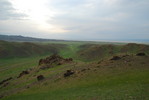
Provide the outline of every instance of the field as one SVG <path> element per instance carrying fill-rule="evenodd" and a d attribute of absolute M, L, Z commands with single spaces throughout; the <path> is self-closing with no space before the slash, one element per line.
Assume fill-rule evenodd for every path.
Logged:
<path fill-rule="evenodd" d="M 7 81 L 0 85 L 0 96 L 2 100 L 148 100 L 149 98 L 148 94 L 149 94 L 149 60 L 149 46 L 141 44 L 118 44 L 120 43 L 112 44 L 108 43 L 88 42 L 57 42 L 35 43 L 28 43 L 33 47 L 37 49 L 32 49 L 32 52 L 27 55 L 19 55 L 15 56 L 14 51 L 16 46 L 14 46 L 16 43 L 11 44 L 7 43 L 11 49 L 11 56 L 7 55 L 7 57 L 1 56 L 0 63 L 0 82 L 11 77 L 13 78 L 11 80 Z M 47 57 L 53 54 L 54 53 L 65 58 L 71 58 L 74 60 L 69 62 L 68 60 L 64 61 L 66 59 L 60 58 L 55 59 L 61 59 L 56 62 L 52 63 L 52 67 L 44 69 L 41 69 L 49 64 L 39 65 L 39 60 Z M 68 70 L 74 71 L 74 73 L 68 77 L 64 77 L 64 75 Z M 44 45 L 44 49 L 46 53 L 31 53 L 37 50 L 42 50 L 42 45 Z M 6 44 L 3 40 L 1 46 L 5 49 L 0 49 L 0 51 L 8 50 L 8 45 L 7 47 L 2 44 Z M 27 71 L 30 73 L 17 78 L 22 71 Z M 22 53 L 27 50 L 30 52 L 30 46 L 27 45 L 21 52 Z M 43 75 L 44 79 L 40 81 L 37 80 L 37 76 Z M 137 56 L 136 54 L 142 52 L 146 54 L 142 56 Z M 112 57 L 116 56 L 120 59 L 111 60 Z M 59 64 L 62 60 L 64 63 Z M 22 47 L 22 43 L 20 43 L 21 46 L 17 48 Z M 40 49 L 36 48 L 40 46 Z M 16 55 L 18 53 L 15 51 Z"/>

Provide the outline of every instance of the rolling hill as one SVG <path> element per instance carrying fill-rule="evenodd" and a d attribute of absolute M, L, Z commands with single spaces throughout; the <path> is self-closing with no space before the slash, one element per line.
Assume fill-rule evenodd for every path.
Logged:
<path fill-rule="evenodd" d="M 41 42 L 54 41 L 65 41 L 63 40 L 49 39 L 38 38 L 28 37 L 27 37 L 19 35 L 0 35 L 0 40 L 8 41 L 21 42 Z"/>
<path fill-rule="evenodd" d="M 85 42 L 64 42 L 60 44 L 52 42 L 53 43 L 41 43 L 19 42 L 12 42 L 0 41 L 0 53 L 1 57 L 0 62 L 0 99 L 3 100 L 148 100 L 149 98 L 148 93 L 149 95 L 149 62 L 149 45 L 139 44 L 134 43 L 124 44 L 100 44 L 102 43 L 89 44 Z"/>
<path fill-rule="evenodd" d="M 102 59 L 107 57 L 112 56 L 116 54 L 135 54 L 141 52 L 145 52 L 143 53 L 149 54 L 149 45 L 142 44 L 130 43 L 125 45 L 120 45 L 104 44 L 105 45 L 97 44 L 88 44 L 80 45 L 79 48 L 80 48 L 78 52 L 77 50 L 77 53 L 80 59 L 83 59 L 89 61 L 97 60 Z"/>
<path fill-rule="evenodd" d="M 0 92 L 2 100 L 36 100 L 64 100 L 119 100 L 149 100 L 148 92 L 149 94 L 149 78 L 148 80 L 149 72 L 149 56 L 123 55 L 116 55 L 120 58 L 118 59 L 107 58 L 102 61 L 98 61 L 93 63 L 75 62 L 71 60 L 65 59 L 59 56 L 54 56 L 54 55 L 41 60 L 45 61 L 42 64 L 30 69 L 25 70 L 21 72 L 14 77 L 9 77 L 1 82 L 0 88 L 1 90 Z"/>
<path fill-rule="evenodd" d="M 61 52 L 59 51 L 62 50 L 68 47 L 66 46 L 68 45 L 62 44 L 41 44 L 25 42 L 12 42 L 0 41 L 0 58 L 5 58 L 20 57 L 26 57 L 40 55 L 44 55 L 57 53 Z"/>

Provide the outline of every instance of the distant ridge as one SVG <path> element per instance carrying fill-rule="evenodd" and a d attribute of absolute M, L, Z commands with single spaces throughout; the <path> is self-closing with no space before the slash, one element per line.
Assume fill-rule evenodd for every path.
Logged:
<path fill-rule="evenodd" d="M 40 42 L 53 41 L 64 41 L 64 40 L 50 39 L 34 38 L 32 37 L 26 37 L 19 35 L 0 35 L 0 40 L 8 41 L 21 42 Z"/>

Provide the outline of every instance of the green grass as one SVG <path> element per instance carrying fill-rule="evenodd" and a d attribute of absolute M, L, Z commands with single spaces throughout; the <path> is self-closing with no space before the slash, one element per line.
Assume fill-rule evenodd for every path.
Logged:
<path fill-rule="evenodd" d="M 127 100 L 148 100 L 149 98 L 148 94 L 149 92 L 149 87 L 148 82 L 149 84 L 149 79 L 146 77 L 149 76 L 149 71 L 147 70 L 130 70 L 130 69 L 122 73 L 114 73 L 110 71 L 108 72 L 103 72 L 99 74 L 95 73 L 91 73 L 86 76 L 85 74 L 82 78 L 76 78 L 75 80 L 72 78 L 71 78 L 56 82 L 57 83 L 49 83 L 48 85 L 40 84 L 37 85 L 30 89 L 23 92 L 6 98 L 1 100 L 36 100 L 84 100 L 101 100 Z"/>
<path fill-rule="evenodd" d="M 107 45 L 101 46 L 105 54 L 106 61 L 103 60 L 103 64 L 96 64 L 100 60 L 99 58 L 103 59 L 102 56 L 98 55 L 99 51 L 97 47 L 102 45 L 97 43 L 95 47 L 81 48 L 80 49 L 80 45 L 84 45 L 86 42 L 61 42 L 67 45 L 67 47 L 59 50 L 58 54 L 66 58 L 71 56 L 77 63 L 66 64 L 47 69 L 48 70 L 39 70 L 38 63 L 39 59 L 47 57 L 49 54 L 45 55 L 25 57 L 6 58 L 0 59 L 0 81 L 13 76 L 14 79 L 10 81 L 8 86 L 4 88 L 0 87 L 0 93 L 8 93 L 9 96 L 2 99 L 3 100 L 148 100 L 149 98 L 148 93 L 149 95 L 149 78 L 148 57 L 144 57 L 130 56 L 130 59 L 128 58 L 113 62 L 108 62 L 109 56 L 113 56 L 109 54 L 108 55 L 109 49 Z M 88 67 L 92 69 L 81 73 L 78 73 L 68 78 L 63 77 L 64 72 L 69 69 L 80 70 L 84 68 L 88 68 Z M 91 55 L 88 57 L 100 57 L 90 62 L 92 60 L 86 60 L 87 57 L 81 60 L 78 52 L 81 52 Z M 16 78 L 21 71 L 26 70 L 30 68 L 34 68 L 30 74 L 24 76 L 18 79 Z M 134 49 L 129 46 L 124 50 L 132 51 L 127 53 L 134 54 L 140 50 L 137 45 Z M 113 45 L 116 46 L 112 49 L 114 54 L 118 54 L 121 50 L 123 45 Z M 36 78 L 39 75 L 44 75 L 46 79 L 44 81 L 38 82 Z M 147 51 L 149 46 L 138 46 L 142 48 Z M 44 43 L 39 45 L 46 45 L 50 43 Z M 125 60 L 129 60 L 131 61 L 126 63 Z M 59 42 L 52 42 L 56 44 L 59 44 Z M 98 69 L 97 66 L 101 66 Z M 88 52 L 81 51 L 83 50 Z M 25 87 L 29 86 L 29 88 Z"/>
<path fill-rule="evenodd" d="M 20 72 L 24 70 L 26 70 L 30 68 L 36 67 L 38 64 L 39 59 L 44 58 L 49 55 L 45 55 L 47 56 L 37 56 L 25 58 L 14 58 L 4 59 L 0 59 L 0 81 L 1 81 L 7 78 L 12 77 L 16 77 L 17 74 L 18 76 Z"/>

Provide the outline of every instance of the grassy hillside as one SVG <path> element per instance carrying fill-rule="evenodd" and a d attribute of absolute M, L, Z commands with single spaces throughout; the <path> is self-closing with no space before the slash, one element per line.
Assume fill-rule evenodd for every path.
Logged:
<path fill-rule="evenodd" d="M 38 55 L 44 55 L 48 54 L 59 53 L 61 49 L 62 50 L 64 49 L 67 48 L 67 45 L 63 44 L 39 44 L 35 43 L 23 42 L 19 43 L 21 42 L 12 42 L 0 41 L 0 58 L 5 58 L 20 57 L 26 57 Z"/>
<path fill-rule="evenodd" d="M 45 43 L 26 43 L 9 42 L 1 41 L 0 44 L 0 55 L 2 55 L 0 61 L 0 96 L 1 100 L 148 100 L 149 98 L 149 78 L 148 80 L 149 72 L 149 46 L 141 44 L 124 44 L 122 45 L 93 43 L 89 44 L 86 42 L 63 42 L 60 44 L 59 42 Z M 45 77 L 40 82 L 37 77 L 41 75 Z M 146 54 L 142 56 L 137 56 L 136 54 L 141 52 Z M 61 55 L 61 57 L 57 56 L 49 56 L 54 53 Z M 67 74 L 71 74 L 69 75 L 66 77 Z M 73 61 L 70 59 L 73 58 Z"/>
<path fill-rule="evenodd" d="M 11 41 L 16 42 L 41 42 L 54 41 L 65 41 L 63 40 L 50 39 L 36 38 L 30 37 L 26 37 L 19 35 L 1 35 L 0 33 L 0 40 L 9 41 L 13 42 Z"/>
<path fill-rule="evenodd" d="M 140 44 L 130 43 L 125 45 L 120 45 L 104 44 L 105 45 L 99 44 L 86 44 L 79 46 L 80 50 L 77 53 L 80 59 L 87 61 L 90 61 L 97 60 L 112 56 L 116 54 L 135 54 L 141 52 L 145 52 L 143 53 L 149 54 L 149 45 Z"/>
<path fill-rule="evenodd" d="M 121 55 L 119 60 L 109 60 L 112 58 L 104 59 L 103 61 L 91 63 L 86 64 L 88 63 L 81 62 L 79 63 L 73 62 L 62 65 L 55 65 L 55 67 L 50 68 L 42 70 L 39 66 L 35 67 L 34 69 L 29 72 L 29 74 L 25 75 L 20 78 L 12 77 L 14 78 L 8 82 L 10 83 L 6 86 L 1 86 L 1 90 L 0 94 L 5 95 L 9 95 L 1 100 L 5 100 L 40 100 L 75 100 L 128 100 L 148 100 L 149 98 L 148 94 L 149 92 L 149 83 L 149 78 L 148 80 L 149 72 L 149 58 L 148 56 L 122 55 Z M 72 76 L 64 77 L 64 74 L 69 68 L 75 72 Z M 42 75 L 46 78 L 45 79 L 41 81 L 37 81 L 37 77 L 38 75 Z"/>

